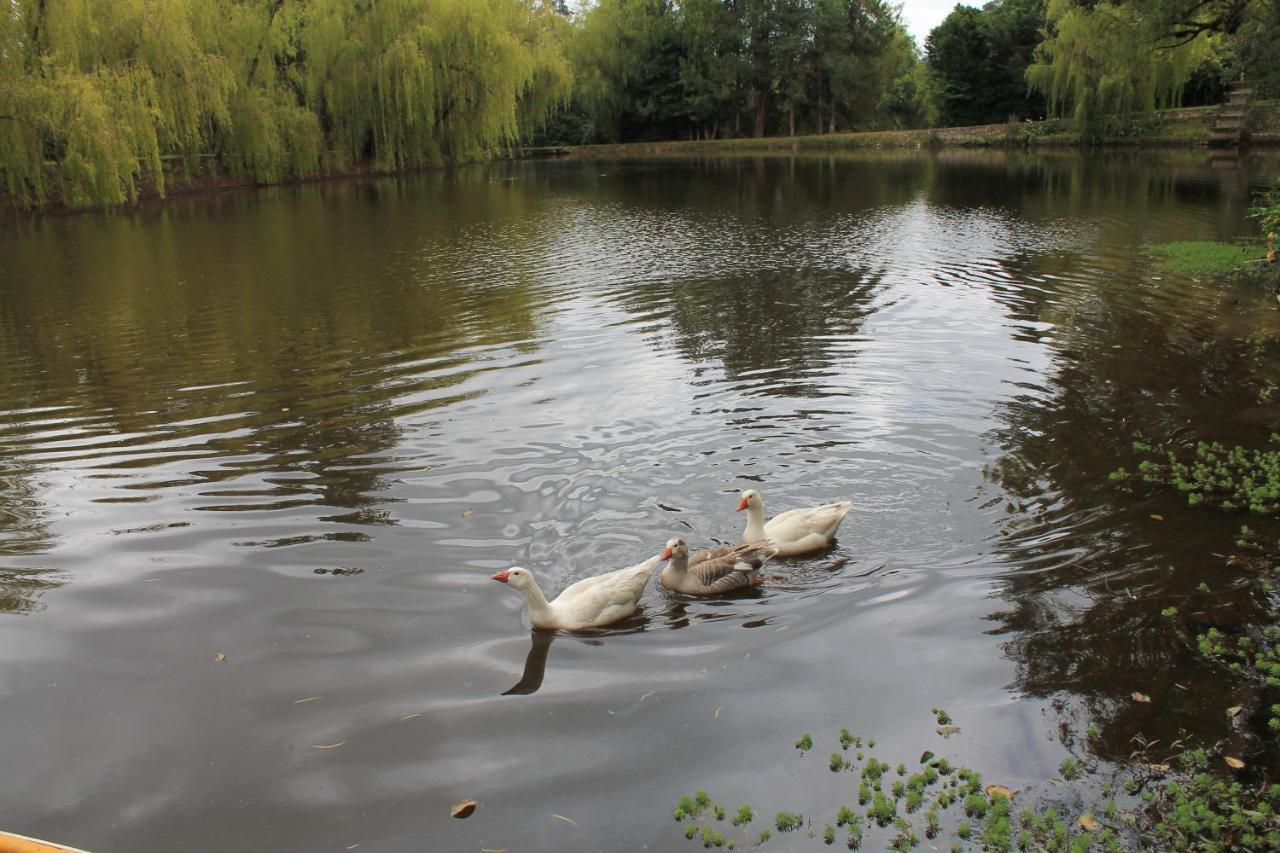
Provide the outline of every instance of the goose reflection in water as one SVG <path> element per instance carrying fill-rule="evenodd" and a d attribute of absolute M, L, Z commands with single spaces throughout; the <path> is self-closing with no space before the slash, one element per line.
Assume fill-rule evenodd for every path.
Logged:
<path fill-rule="evenodd" d="M 501 695 L 526 695 L 534 693 L 539 690 L 543 683 L 549 650 L 555 636 L 554 632 L 536 629 L 531 632 L 531 647 L 526 659 L 523 673 L 521 679 L 509 689 Z"/>

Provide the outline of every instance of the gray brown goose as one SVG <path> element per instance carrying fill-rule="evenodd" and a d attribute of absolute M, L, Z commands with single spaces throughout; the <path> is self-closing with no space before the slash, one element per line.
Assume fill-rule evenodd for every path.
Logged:
<path fill-rule="evenodd" d="M 761 579 L 756 572 L 778 552 L 773 543 L 767 540 L 732 546 L 724 546 L 696 552 L 690 556 L 686 543 L 678 537 L 669 540 L 661 557 L 669 561 L 660 576 L 660 583 L 668 589 L 691 595 L 715 595 L 760 584 Z"/>

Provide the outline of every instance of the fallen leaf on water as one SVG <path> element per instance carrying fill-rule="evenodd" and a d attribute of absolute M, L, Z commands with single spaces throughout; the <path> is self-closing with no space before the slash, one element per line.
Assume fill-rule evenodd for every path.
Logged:
<path fill-rule="evenodd" d="M 302 698 L 304 699 L 295 700 L 293 704 L 301 704 L 310 702 L 317 701 L 324 697 L 318 696 L 311 696 L 313 697 Z"/>
<path fill-rule="evenodd" d="M 220 652 L 215 654 L 215 660 L 221 662 L 225 662 L 229 659 L 225 653 Z"/>
<path fill-rule="evenodd" d="M 561 821 L 569 824 L 577 828 L 576 822 L 569 818 L 559 814 L 553 813 L 552 817 Z"/>
<path fill-rule="evenodd" d="M 348 850 L 353 850 L 359 847 L 360 847 L 360 843 L 357 843 L 344 848 Z"/>
<path fill-rule="evenodd" d="M 609 710 L 606 712 L 610 715 L 616 716 L 616 712 L 612 710 Z"/>
<path fill-rule="evenodd" d="M 924 764 L 931 760 L 934 756 L 934 753 L 931 751 L 926 751 L 922 753 L 919 762 L 920 764 Z"/>
<path fill-rule="evenodd" d="M 401 721 L 406 721 L 420 717 L 424 715 L 421 713 L 412 713 L 400 717 Z"/>
<path fill-rule="evenodd" d="M 944 737 L 948 737 L 953 734 L 958 734 L 961 730 L 959 726 L 951 725 L 946 725 L 944 726 L 939 726 L 936 730 L 938 734 Z"/>
<path fill-rule="evenodd" d="M 1162 763 L 1144 763 L 1143 766 L 1150 771 L 1154 773 L 1161 774 L 1167 773 L 1170 769 L 1170 765 Z"/>
<path fill-rule="evenodd" d="M 1131 697 L 1134 701 L 1142 703 L 1150 703 L 1151 699 L 1149 696 L 1140 692 L 1134 691 L 1131 695 Z"/>
<path fill-rule="evenodd" d="M 1226 713 L 1229 718 L 1233 718 L 1240 714 L 1242 710 L 1242 706 L 1234 706 L 1226 709 Z"/>
<path fill-rule="evenodd" d="M 322 750 L 333 749 L 344 745 L 346 741 L 345 740 L 331 744 L 312 744 L 313 748 Z"/>
<path fill-rule="evenodd" d="M 468 517 L 474 514 L 474 510 L 470 509 L 463 511 L 462 515 L 465 517 Z"/>
<path fill-rule="evenodd" d="M 1005 786 L 1001 785 L 991 785 L 986 788 L 986 793 L 988 797 L 1001 796 L 1007 799 L 1012 799 L 1014 795 L 1013 791 Z"/>
<path fill-rule="evenodd" d="M 464 799 L 453 804 L 450 811 L 452 817 L 461 819 L 469 817 L 475 810 L 477 806 L 477 802 L 472 799 Z"/>
<path fill-rule="evenodd" d="M 640 698 L 639 701 L 642 702 L 647 698 L 655 694 L 652 691 L 644 693 Z"/>
<path fill-rule="evenodd" d="M 1159 521 L 1164 521 L 1164 516 L 1160 514 L 1151 514 L 1150 517 L 1151 519 Z"/>
<path fill-rule="evenodd" d="M 719 715 L 721 710 L 723 709 L 723 705 L 719 706 L 718 706 L 713 715 L 713 718 L 718 718 Z"/>
<path fill-rule="evenodd" d="M 1096 832 L 1101 827 L 1091 813 L 1087 812 L 1081 815 L 1078 821 L 1081 828 L 1089 832 Z"/>
<path fill-rule="evenodd" d="M 1241 760 L 1232 756 L 1227 756 L 1223 759 L 1230 767 L 1237 770 L 1245 767 L 1245 763 Z"/>

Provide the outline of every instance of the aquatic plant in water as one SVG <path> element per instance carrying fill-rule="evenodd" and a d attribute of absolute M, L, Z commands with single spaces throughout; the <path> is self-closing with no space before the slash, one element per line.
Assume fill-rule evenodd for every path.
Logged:
<path fill-rule="evenodd" d="M 1169 485 L 1187 496 L 1189 506 L 1204 504 L 1216 506 L 1226 511 L 1247 510 L 1256 514 L 1272 515 L 1280 512 L 1280 449 L 1247 449 L 1239 446 L 1228 448 L 1218 442 L 1198 442 L 1193 452 L 1188 456 L 1175 450 L 1160 450 L 1142 441 L 1134 441 L 1133 450 L 1150 456 L 1140 462 L 1137 476 L 1120 468 L 1109 475 L 1113 482 L 1126 482 L 1138 479 L 1147 484 Z M 1272 434 L 1271 442 L 1280 446 L 1280 434 Z"/>

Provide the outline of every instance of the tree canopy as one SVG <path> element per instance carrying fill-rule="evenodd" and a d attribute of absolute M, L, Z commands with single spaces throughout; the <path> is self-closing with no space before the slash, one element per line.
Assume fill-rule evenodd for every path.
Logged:
<path fill-rule="evenodd" d="M 1267 95 L 1280 95 L 1280 0 L 992 0 L 980 8 L 958 5 L 927 37 L 922 56 L 892 0 L 581 0 L 573 13 L 562 0 L 0 0 L 0 194 L 21 205 L 57 198 L 71 205 L 134 200 L 145 185 L 162 194 L 169 179 L 223 174 L 262 183 L 359 168 L 391 171 L 490 156 L 522 141 L 585 142 L 809 133 L 1000 122 L 1052 113 L 1069 117 L 1085 138 L 1180 99 L 1188 89 L 1204 103 L 1217 100 L 1227 80 L 1246 76 Z"/>
<path fill-rule="evenodd" d="M 167 171 L 195 173 L 210 162 L 240 177 L 266 182 L 364 163 L 392 170 L 468 158 L 514 141 L 568 98 L 573 74 L 562 48 L 570 24 L 549 5 L 526 0 L 8 0 L 0 16 L 0 189 L 20 202 L 57 196 L 72 204 L 114 203 L 135 198 L 144 180 L 163 193 Z"/>

